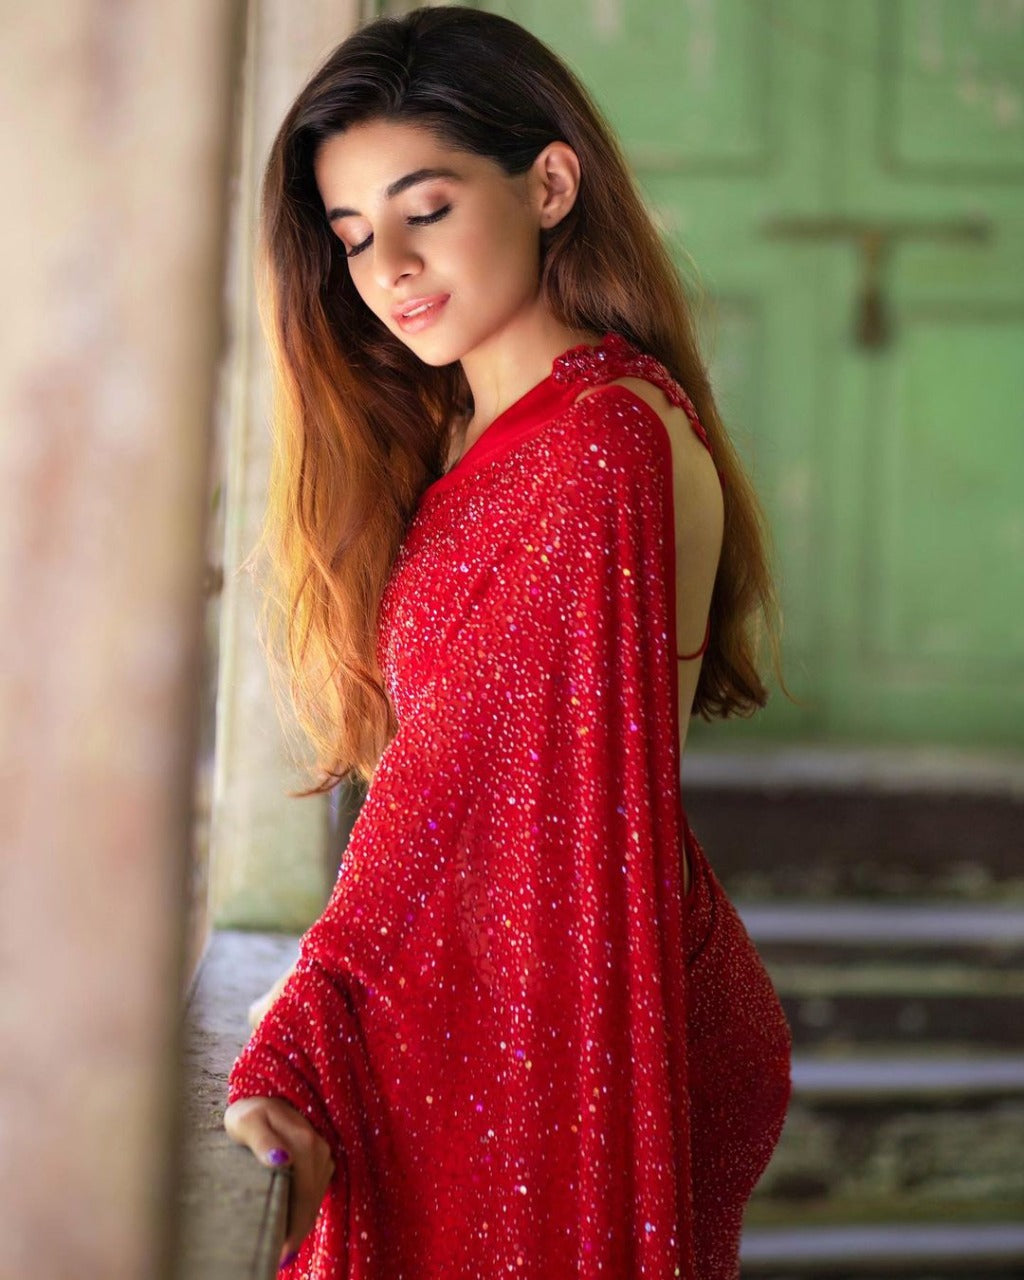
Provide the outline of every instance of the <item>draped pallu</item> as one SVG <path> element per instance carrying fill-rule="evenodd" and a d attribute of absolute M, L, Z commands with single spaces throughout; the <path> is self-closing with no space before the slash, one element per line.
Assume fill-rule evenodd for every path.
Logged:
<path fill-rule="evenodd" d="M 671 440 L 659 415 L 629 388 L 602 384 L 629 375 L 659 384 L 708 443 L 691 402 L 663 365 L 614 332 L 558 355 L 548 375 L 495 419 L 452 469 L 423 492 L 381 599 L 378 655 L 399 724 L 374 773 L 325 911 L 302 937 L 297 969 L 238 1057 L 229 1075 L 228 1102 L 255 1095 L 287 1099 L 329 1143 L 337 1166 L 314 1227 L 285 1276 L 336 1280 L 562 1280 L 735 1280 L 743 1209 L 779 1138 L 790 1096 L 790 1028 L 758 953 L 687 822 L 680 787 Z M 683 854 L 693 870 L 684 894 Z"/>

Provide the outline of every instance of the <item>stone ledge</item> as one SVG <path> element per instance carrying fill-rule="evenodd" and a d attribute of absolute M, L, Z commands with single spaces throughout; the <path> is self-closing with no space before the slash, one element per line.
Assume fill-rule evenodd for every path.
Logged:
<path fill-rule="evenodd" d="M 277 1262 L 285 1235 L 290 1172 L 264 1169 L 247 1149 L 231 1141 L 223 1127 L 228 1070 L 250 1034 L 247 1007 L 290 967 L 298 953 L 298 939 L 290 935 L 214 930 L 204 952 L 184 1008 L 181 1120 L 184 1146 L 178 1195 L 179 1239 L 173 1280 L 263 1280 L 277 1275 Z"/>
<path fill-rule="evenodd" d="M 931 1278 L 952 1275 L 1018 1276 L 1017 1266 L 1024 1252 L 1024 1227 L 1014 1221 L 957 1225 L 935 1224 L 906 1224 L 796 1228 L 757 1228 L 743 1231 L 741 1255 L 745 1276 L 770 1273 L 819 1277 L 840 1272 L 844 1277 L 876 1275 L 888 1280 L 896 1270 L 905 1273 L 925 1265 Z"/>
<path fill-rule="evenodd" d="M 1024 799 L 1024 753 L 1010 751 L 974 750 L 915 746 L 865 747 L 804 743 L 782 745 L 774 744 L 742 750 L 704 747 L 694 743 L 689 746 L 682 767 L 683 786 L 696 788 L 759 789 L 766 791 L 844 791 L 919 792 L 946 795 L 973 794 L 999 794 Z"/>

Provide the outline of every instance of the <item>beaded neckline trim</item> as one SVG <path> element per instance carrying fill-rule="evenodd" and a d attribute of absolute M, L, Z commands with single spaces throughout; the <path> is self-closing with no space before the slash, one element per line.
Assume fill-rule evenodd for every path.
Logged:
<path fill-rule="evenodd" d="M 547 375 L 499 414 L 450 468 L 425 490 L 424 497 L 433 496 L 474 473 L 480 462 L 488 457 L 487 446 L 497 440 L 512 418 L 545 394 L 545 390 L 556 385 L 562 390 L 588 378 L 594 370 L 607 364 L 612 357 L 635 357 L 642 354 L 621 335 L 609 330 L 594 344 L 580 343 L 556 356 Z"/>
<path fill-rule="evenodd" d="M 603 335 L 598 344 L 581 343 L 565 351 L 554 359 L 550 376 L 557 382 L 562 384 L 581 378 L 596 365 L 601 365 L 607 361 L 611 353 L 628 354 L 639 354 L 638 350 L 623 336 L 613 331 L 608 331 Z"/>

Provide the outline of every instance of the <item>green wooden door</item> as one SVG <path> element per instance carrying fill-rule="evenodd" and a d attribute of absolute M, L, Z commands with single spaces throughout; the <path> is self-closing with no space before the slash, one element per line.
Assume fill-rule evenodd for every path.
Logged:
<path fill-rule="evenodd" d="M 1011 0 L 631 0 L 555 5 L 543 0 L 483 5 L 518 20 L 559 51 L 582 77 L 622 138 L 648 203 L 685 273 L 704 295 L 698 314 L 720 407 L 758 485 L 773 529 L 783 605 L 786 678 L 805 706 L 793 707 L 778 692 L 754 722 L 694 727 L 690 739 L 712 745 L 754 739 L 1014 745 L 1024 744 L 1024 6 Z"/>

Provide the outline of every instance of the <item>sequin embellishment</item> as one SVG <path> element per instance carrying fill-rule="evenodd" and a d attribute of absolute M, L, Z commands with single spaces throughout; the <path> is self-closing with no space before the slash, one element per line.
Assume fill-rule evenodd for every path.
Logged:
<path fill-rule="evenodd" d="M 330 1144 L 337 1168 L 314 1227 L 285 1276 L 323 1280 L 551 1280 L 736 1280 L 742 1211 L 780 1136 L 790 1096 L 790 1030 L 765 968 L 686 819 L 679 782 L 669 444 L 657 414 L 621 386 L 574 402 L 577 388 L 632 374 L 678 388 L 664 368 L 616 334 L 606 334 L 597 348 L 572 348 L 554 361 L 550 383 L 523 405 L 544 407 L 535 424 L 510 416 L 475 462 L 416 511 L 381 602 L 379 658 L 400 726 L 381 757 L 324 912 L 302 937 L 297 970 L 238 1056 L 228 1078 L 228 1102 L 259 1094 L 289 1101 Z M 695 874 L 683 893 L 683 850 Z"/>

